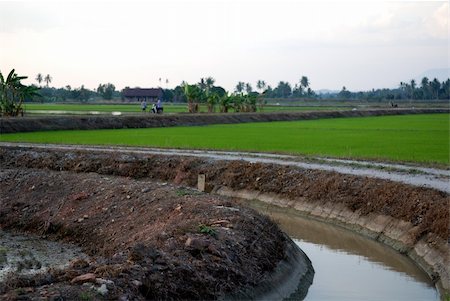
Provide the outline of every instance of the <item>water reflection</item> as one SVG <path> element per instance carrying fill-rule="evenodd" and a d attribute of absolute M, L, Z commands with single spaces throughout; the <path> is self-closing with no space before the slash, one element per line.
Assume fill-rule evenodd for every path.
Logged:
<path fill-rule="evenodd" d="M 254 201 L 250 206 L 272 217 L 286 233 L 290 235 L 311 260 L 315 271 L 314 281 L 305 300 L 422 300 L 439 300 L 439 296 L 433 284 L 425 272 L 418 268 L 411 259 L 375 241 L 363 237 L 346 230 L 320 222 L 298 216 L 287 210 Z"/>

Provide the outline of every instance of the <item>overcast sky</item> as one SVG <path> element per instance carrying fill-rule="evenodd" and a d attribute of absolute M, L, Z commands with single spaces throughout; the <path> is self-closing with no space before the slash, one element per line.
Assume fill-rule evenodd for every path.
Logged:
<path fill-rule="evenodd" d="M 186 1 L 161 1 L 88 1 L 82 2 L 56 1 L 0 2 L 0 71 L 5 74 L 14 68 L 19 75 L 28 75 L 32 83 L 37 73 L 50 74 L 53 78 L 52 86 L 61 87 L 67 85 L 78 87 L 83 84 L 92 89 L 103 83 L 111 82 L 121 89 L 126 86 L 154 87 L 159 85 L 159 78 L 169 81 L 168 87 L 172 88 L 182 81 L 198 82 L 201 77 L 213 76 L 218 84 L 232 91 L 238 81 L 250 82 L 255 88 L 257 80 L 262 79 L 274 87 L 281 80 L 296 84 L 302 75 L 308 76 L 313 89 L 341 89 L 344 85 L 351 91 L 398 86 L 400 81 L 407 81 L 430 69 L 449 68 L 449 1 L 346 1 L 224 0 Z"/>

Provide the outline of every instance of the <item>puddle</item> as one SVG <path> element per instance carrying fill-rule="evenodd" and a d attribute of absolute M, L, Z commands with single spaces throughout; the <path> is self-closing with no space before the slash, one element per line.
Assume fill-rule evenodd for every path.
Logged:
<path fill-rule="evenodd" d="M 270 216 L 294 241 L 307 255 L 312 262 L 315 272 L 313 283 L 308 290 L 308 294 L 304 300 L 316 301 L 359 300 L 399 300 L 439 300 L 439 294 L 427 274 L 422 270 L 409 258 L 382 244 L 346 230 L 330 225 L 298 216 L 273 207 L 252 202 L 251 206 L 261 212 Z"/>
<path fill-rule="evenodd" d="M 69 244 L 50 241 L 43 239 L 33 235 L 20 235 L 7 232 L 0 230 L 0 282 L 3 281 L 8 273 L 13 272 L 23 275 L 33 275 L 45 272 L 50 268 L 61 269 L 67 268 L 70 261 L 76 258 L 88 259 L 87 255 L 83 253 L 79 247 Z"/>

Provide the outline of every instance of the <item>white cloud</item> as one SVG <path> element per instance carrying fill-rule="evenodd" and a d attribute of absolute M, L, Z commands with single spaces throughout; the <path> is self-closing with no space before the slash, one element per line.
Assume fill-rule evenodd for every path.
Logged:
<path fill-rule="evenodd" d="M 448 48 L 448 2 L 441 2 L 329 1 L 252 0 L 236 1 L 189 1 L 170 1 L 92 2 L 0 2 L 0 65 L 1 69 L 16 68 L 20 74 L 28 74 L 31 78 L 39 72 L 52 74 L 56 86 L 66 85 L 95 87 L 101 82 L 113 82 L 117 87 L 158 85 L 158 77 L 169 78 L 171 86 L 186 80 L 191 82 L 208 75 L 216 77 L 218 83 L 231 90 L 238 80 L 254 83 L 257 79 L 265 79 L 273 85 L 280 80 L 297 81 L 301 75 L 308 75 L 315 88 L 339 88 L 343 85 L 356 89 L 379 87 L 405 80 L 426 69 L 437 68 L 446 64 Z"/>
<path fill-rule="evenodd" d="M 435 10 L 433 14 L 425 19 L 424 22 L 425 27 L 428 34 L 433 37 L 443 39 L 447 39 L 450 37 L 449 30 L 449 3 L 447 2 L 441 5 L 440 7 Z"/>

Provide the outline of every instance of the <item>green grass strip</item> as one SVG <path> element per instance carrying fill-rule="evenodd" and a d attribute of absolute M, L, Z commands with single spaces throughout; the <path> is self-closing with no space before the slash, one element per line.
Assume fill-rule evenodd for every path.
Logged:
<path fill-rule="evenodd" d="M 82 144 L 146 146 L 169 148 L 210 149 L 289 153 L 294 154 L 355 158 L 436 163 L 449 164 L 449 114 L 421 114 L 415 115 L 309 120 L 292 122 L 273 122 L 184 127 L 133 129 L 58 131 L 6 134 L 1 134 L 0 141 L 47 143 Z"/>

